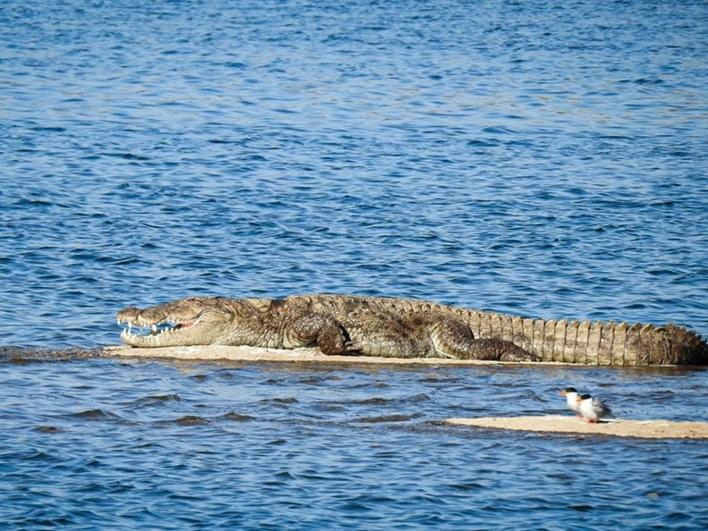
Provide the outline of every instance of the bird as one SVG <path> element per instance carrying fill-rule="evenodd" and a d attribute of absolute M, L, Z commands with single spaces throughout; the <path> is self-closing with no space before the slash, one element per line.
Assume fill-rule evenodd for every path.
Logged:
<path fill-rule="evenodd" d="M 582 418 L 591 423 L 596 423 L 602 419 L 613 418 L 612 410 L 607 406 L 598 398 L 593 397 L 589 394 L 584 394 L 576 397 L 578 412 Z"/>
<path fill-rule="evenodd" d="M 580 417 L 580 413 L 578 412 L 578 408 L 579 404 L 577 400 L 578 394 L 577 390 L 572 387 L 568 387 L 561 391 L 560 390 L 560 395 L 566 397 L 567 406 L 576 413 L 577 416 Z"/>

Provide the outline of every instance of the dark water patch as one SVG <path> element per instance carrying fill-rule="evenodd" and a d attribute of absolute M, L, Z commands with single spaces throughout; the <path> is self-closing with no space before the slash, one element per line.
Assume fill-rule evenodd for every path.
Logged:
<path fill-rule="evenodd" d="M 333 374 L 328 375 L 321 375 L 309 376 L 298 380 L 298 384 L 302 384 L 316 386 L 326 382 L 339 381 L 343 378 Z"/>
<path fill-rule="evenodd" d="M 671 400 L 676 398 L 680 398 L 682 394 L 682 390 L 662 389 L 656 390 L 645 390 L 636 393 L 632 392 L 625 393 L 624 397 L 629 400 L 640 400 L 644 396 L 648 398 L 649 396 L 653 400 L 662 401 L 667 400 Z"/>
<path fill-rule="evenodd" d="M 369 424 L 406 422 L 414 419 L 419 417 L 419 415 L 392 414 L 388 415 L 383 415 L 364 417 L 357 418 L 353 420 L 353 422 Z"/>
<path fill-rule="evenodd" d="M 457 384 L 465 381 L 459 377 L 451 375 L 441 375 L 431 374 L 422 379 L 427 383 L 444 385 Z"/>
<path fill-rule="evenodd" d="M 389 383 L 382 381 L 377 381 L 375 382 L 365 382 L 353 384 L 348 386 L 348 388 L 353 389 L 360 389 L 364 388 L 377 389 L 384 389 L 392 387 Z"/>
<path fill-rule="evenodd" d="M 147 161 L 152 160 L 148 157 L 131 153 L 107 152 L 103 152 L 99 155 L 106 157 L 111 157 L 118 158 L 130 161 Z"/>
<path fill-rule="evenodd" d="M 94 349 L 70 348 L 58 350 L 44 349 L 38 349 L 27 347 L 4 346 L 0 348 L 0 362 L 5 362 L 17 364 L 27 364 L 39 362 L 72 361 L 97 358 L 102 357 L 102 349 Z"/>
<path fill-rule="evenodd" d="M 212 420 L 196 415 L 184 415 L 172 421 L 175 424 L 182 426 L 192 426 L 209 424 Z"/>
<path fill-rule="evenodd" d="M 395 403 L 396 399 L 391 399 L 380 397 L 373 397 L 371 398 L 361 399 L 352 401 L 351 404 L 362 405 L 386 405 L 390 404 Z"/>
<path fill-rule="evenodd" d="M 175 393 L 169 394 L 144 396 L 129 403 L 130 406 L 135 408 L 167 405 L 168 403 L 173 402 L 182 401 L 181 397 Z"/>
<path fill-rule="evenodd" d="M 269 398 L 260 400 L 260 403 L 265 404 L 283 405 L 285 406 L 298 403 L 300 401 L 294 397 L 277 397 L 275 398 Z"/>
<path fill-rule="evenodd" d="M 172 500 L 175 500 L 181 502 L 197 502 L 202 500 L 202 497 L 197 495 L 191 495 L 180 493 L 170 493 L 167 497 Z M 199 517 L 192 518 L 186 521 L 194 524 L 199 524 L 200 522 Z"/>
<path fill-rule="evenodd" d="M 548 403 L 554 401 L 555 399 L 545 395 L 540 395 L 533 390 L 527 389 L 516 395 L 522 400 L 532 402 Z"/>
<path fill-rule="evenodd" d="M 236 422 L 245 422 L 255 420 L 255 417 L 248 415 L 240 414 L 236 412 L 232 411 L 220 416 L 219 419 L 221 419 Z"/>
<path fill-rule="evenodd" d="M 62 432 L 64 430 L 61 428 L 56 426 L 46 425 L 39 425 L 41 426 L 36 426 L 35 429 L 37 432 L 42 433 L 50 434 Z"/>
<path fill-rule="evenodd" d="M 208 142 L 214 144 L 224 144 L 228 145 L 230 144 L 241 145 L 245 145 L 249 142 L 248 141 L 247 139 L 239 139 L 235 140 L 231 139 L 224 139 L 212 138 L 214 139 L 209 139 Z"/>
<path fill-rule="evenodd" d="M 129 258 L 113 258 L 112 263 L 118 266 L 130 266 L 140 264 L 145 262 L 138 258 L 131 257 Z"/>
<path fill-rule="evenodd" d="M 343 411 L 347 409 L 345 403 L 334 402 L 330 402 L 322 402 L 311 405 L 317 410 L 321 412 L 338 412 Z"/>
<path fill-rule="evenodd" d="M 396 404 L 413 404 L 430 400 L 430 396 L 424 393 L 418 393 L 418 394 L 405 397 L 389 398 L 379 397 L 377 396 L 369 398 L 363 398 L 359 400 L 354 400 L 348 403 L 363 406 L 382 406 Z"/>
<path fill-rule="evenodd" d="M 67 415 L 67 417 L 72 418 L 93 421 L 123 421 L 124 419 L 119 415 L 115 413 L 98 408 L 79 411 Z"/>
<path fill-rule="evenodd" d="M 31 128 L 31 130 L 38 132 L 47 133 L 60 132 L 64 132 L 67 130 L 63 127 L 53 126 L 36 126 Z"/>
<path fill-rule="evenodd" d="M 55 206 L 54 202 L 46 200 L 34 199 L 21 199 L 13 204 L 14 207 L 19 208 L 48 207 Z"/>
<path fill-rule="evenodd" d="M 510 135 L 516 133 L 511 128 L 500 126 L 489 126 L 491 127 L 486 127 L 482 129 L 482 133 L 497 135 Z"/>

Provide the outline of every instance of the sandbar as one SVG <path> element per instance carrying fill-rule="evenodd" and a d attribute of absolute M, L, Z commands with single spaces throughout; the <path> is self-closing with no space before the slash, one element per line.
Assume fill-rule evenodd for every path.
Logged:
<path fill-rule="evenodd" d="M 590 423 L 572 416 L 552 416 L 489 417 L 469 418 L 452 418 L 445 420 L 448 424 L 487 428 L 547 433 L 586 434 L 655 439 L 673 438 L 686 439 L 708 439 L 708 422 L 683 422 L 667 420 L 641 420 L 619 419 L 612 421 L 596 423 Z"/>
<path fill-rule="evenodd" d="M 103 348 L 103 355 L 113 357 L 154 358 L 188 360 L 212 360 L 274 362 L 291 362 L 353 364 L 425 365 L 455 365 L 459 366 L 480 365 L 529 365 L 538 366 L 575 365 L 561 362 L 512 362 L 481 360 L 467 360 L 436 358 L 396 358 L 350 355 L 326 355 L 314 348 L 301 348 L 289 350 L 244 346 L 231 346 L 210 345 L 206 346 L 193 346 L 142 348 L 122 346 L 109 346 Z"/>

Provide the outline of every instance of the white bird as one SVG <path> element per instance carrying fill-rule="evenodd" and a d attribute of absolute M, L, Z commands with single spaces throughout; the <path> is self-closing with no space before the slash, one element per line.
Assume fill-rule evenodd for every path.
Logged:
<path fill-rule="evenodd" d="M 560 395 L 565 397 L 568 407 L 576 413 L 580 417 L 578 410 L 579 404 L 577 400 L 578 394 L 577 390 L 572 387 L 568 387 L 561 391 Z"/>
<path fill-rule="evenodd" d="M 588 394 L 584 394 L 576 398 L 578 406 L 578 413 L 588 422 L 595 423 L 606 418 L 613 418 L 612 410 L 599 399 Z"/>

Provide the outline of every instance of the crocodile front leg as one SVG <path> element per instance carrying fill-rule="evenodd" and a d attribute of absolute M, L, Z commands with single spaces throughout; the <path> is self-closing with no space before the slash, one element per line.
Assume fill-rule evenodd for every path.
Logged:
<path fill-rule="evenodd" d="M 336 319 L 320 313 L 308 313 L 296 319 L 290 326 L 285 335 L 289 348 L 300 346 L 317 346 L 325 355 L 342 355 L 348 353 L 348 337 L 345 330 Z"/>

